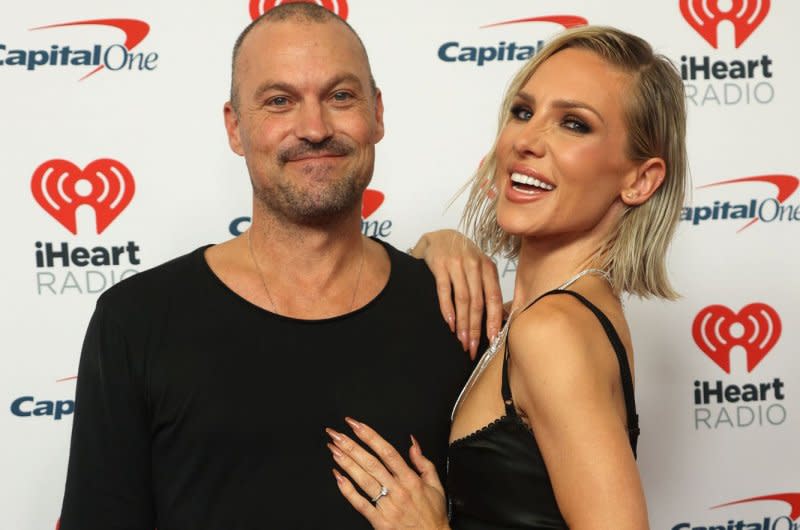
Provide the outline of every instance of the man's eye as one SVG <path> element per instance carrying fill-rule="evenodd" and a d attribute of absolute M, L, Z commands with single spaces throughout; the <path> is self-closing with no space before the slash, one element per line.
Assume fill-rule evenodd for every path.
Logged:
<path fill-rule="evenodd" d="M 333 94 L 333 99 L 338 102 L 343 102 L 347 101 L 353 97 L 350 93 L 342 91 L 338 91 Z"/>
<path fill-rule="evenodd" d="M 522 106 L 514 106 L 511 110 L 511 114 L 513 118 L 518 120 L 525 121 L 529 121 L 533 117 L 533 113 L 528 107 Z"/>
<path fill-rule="evenodd" d="M 283 96 L 279 96 L 269 99 L 268 104 L 272 106 L 284 106 L 288 104 L 289 102 L 288 98 Z"/>

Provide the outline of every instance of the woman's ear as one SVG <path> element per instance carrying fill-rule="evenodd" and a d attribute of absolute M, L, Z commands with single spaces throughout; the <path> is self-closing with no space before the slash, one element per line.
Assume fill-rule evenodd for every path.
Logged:
<path fill-rule="evenodd" d="M 658 189 L 664 181 L 666 170 L 666 164 L 662 158 L 655 157 L 647 160 L 642 163 L 637 167 L 634 180 L 627 186 L 621 190 L 621 199 L 623 203 L 629 206 L 637 206 L 647 201 Z"/>

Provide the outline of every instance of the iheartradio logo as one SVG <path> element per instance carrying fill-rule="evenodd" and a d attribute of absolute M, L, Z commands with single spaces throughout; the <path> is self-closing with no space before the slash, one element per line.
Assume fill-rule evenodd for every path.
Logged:
<path fill-rule="evenodd" d="M 751 372 L 771 350 L 780 338 L 782 328 L 779 314 L 770 306 L 763 303 L 754 303 L 744 306 L 737 314 L 724 305 L 711 305 L 701 310 L 695 318 L 692 327 L 693 338 L 702 351 L 723 370 L 730 375 L 730 355 L 733 347 L 739 346 L 745 349 L 747 360 L 747 371 Z"/>
<path fill-rule="evenodd" d="M 337 15 L 343 20 L 347 20 L 349 10 L 347 0 L 250 0 L 250 7 L 249 5 L 250 15 L 252 20 L 256 19 L 278 5 L 293 3 L 313 3 L 321 6 L 327 9 Z"/>
<path fill-rule="evenodd" d="M 132 199 L 135 191 L 135 183 L 131 172 L 124 164 L 112 159 L 99 159 L 91 162 L 83 170 L 68 160 L 54 159 L 45 162 L 36 168 L 32 176 L 31 185 L 32 194 L 39 205 L 58 222 L 73 234 L 77 234 L 77 223 L 76 214 L 78 207 L 85 205 L 91 206 L 95 213 L 97 234 L 101 234 L 119 215 L 128 205 Z"/>
<path fill-rule="evenodd" d="M 723 11 L 720 5 L 721 0 L 680 0 L 680 9 L 683 16 L 690 25 L 714 48 L 718 48 L 718 27 L 721 21 L 728 21 L 734 26 L 735 47 L 739 48 L 765 19 L 770 9 L 770 0 L 728 0 L 730 8 Z"/>

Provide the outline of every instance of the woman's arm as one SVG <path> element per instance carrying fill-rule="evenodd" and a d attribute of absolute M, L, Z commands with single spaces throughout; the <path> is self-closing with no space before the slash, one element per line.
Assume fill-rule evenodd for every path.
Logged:
<path fill-rule="evenodd" d="M 600 324 L 590 312 L 570 297 L 551 296 L 544 299 L 516 319 L 509 335 L 510 358 L 509 377 L 516 405 L 529 420 L 550 476 L 559 508 L 570 528 L 574 530 L 594 529 L 639 530 L 648 528 L 645 498 L 627 432 L 625 417 L 619 406 L 622 402 L 619 366 L 613 350 Z"/>

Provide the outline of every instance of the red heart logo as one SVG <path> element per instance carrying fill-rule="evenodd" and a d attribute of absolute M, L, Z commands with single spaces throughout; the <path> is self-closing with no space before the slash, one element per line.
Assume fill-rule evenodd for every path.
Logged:
<path fill-rule="evenodd" d="M 250 0 L 249 10 L 252 21 L 256 19 L 278 5 L 292 3 L 310 3 L 319 5 L 338 15 L 343 20 L 347 20 L 349 8 L 346 0 L 254 0 Z"/>
<path fill-rule="evenodd" d="M 362 219 L 366 219 L 370 216 L 381 206 L 384 201 L 384 194 L 379 191 L 370 189 L 366 189 L 363 194 L 362 201 Z"/>
<path fill-rule="evenodd" d="M 34 198 L 43 209 L 73 234 L 77 234 L 76 210 L 79 206 L 88 205 L 92 207 L 95 213 L 97 234 L 101 234 L 129 204 L 135 192 L 135 183 L 130 170 L 120 162 L 110 159 L 99 159 L 90 163 L 82 170 L 70 161 L 59 159 L 54 159 L 43 163 L 34 171 L 31 182 L 31 188 Z M 84 183 L 83 190 L 77 189 L 80 183 Z"/>
<path fill-rule="evenodd" d="M 781 334 L 781 321 L 777 312 L 771 307 L 763 303 L 753 303 L 744 307 L 736 314 L 724 305 L 711 305 L 700 311 L 693 321 L 692 332 L 694 340 L 703 352 L 727 373 L 730 373 L 730 351 L 735 346 L 742 346 L 747 352 L 747 371 L 750 372 L 757 366 L 776 344 Z M 735 324 L 741 326 L 741 333 L 734 333 L 732 328 Z"/>
<path fill-rule="evenodd" d="M 770 8 L 770 0 L 732 0 L 732 5 L 730 9 L 724 12 L 719 7 L 719 0 L 680 0 L 680 9 L 683 16 L 690 25 L 714 48 L 718 48 L 717 31 L 720 22 L 726 20 L 733 24 L 735 36 L 735 47 L 738 48 L 755 30 L 764 20 Z"/>

